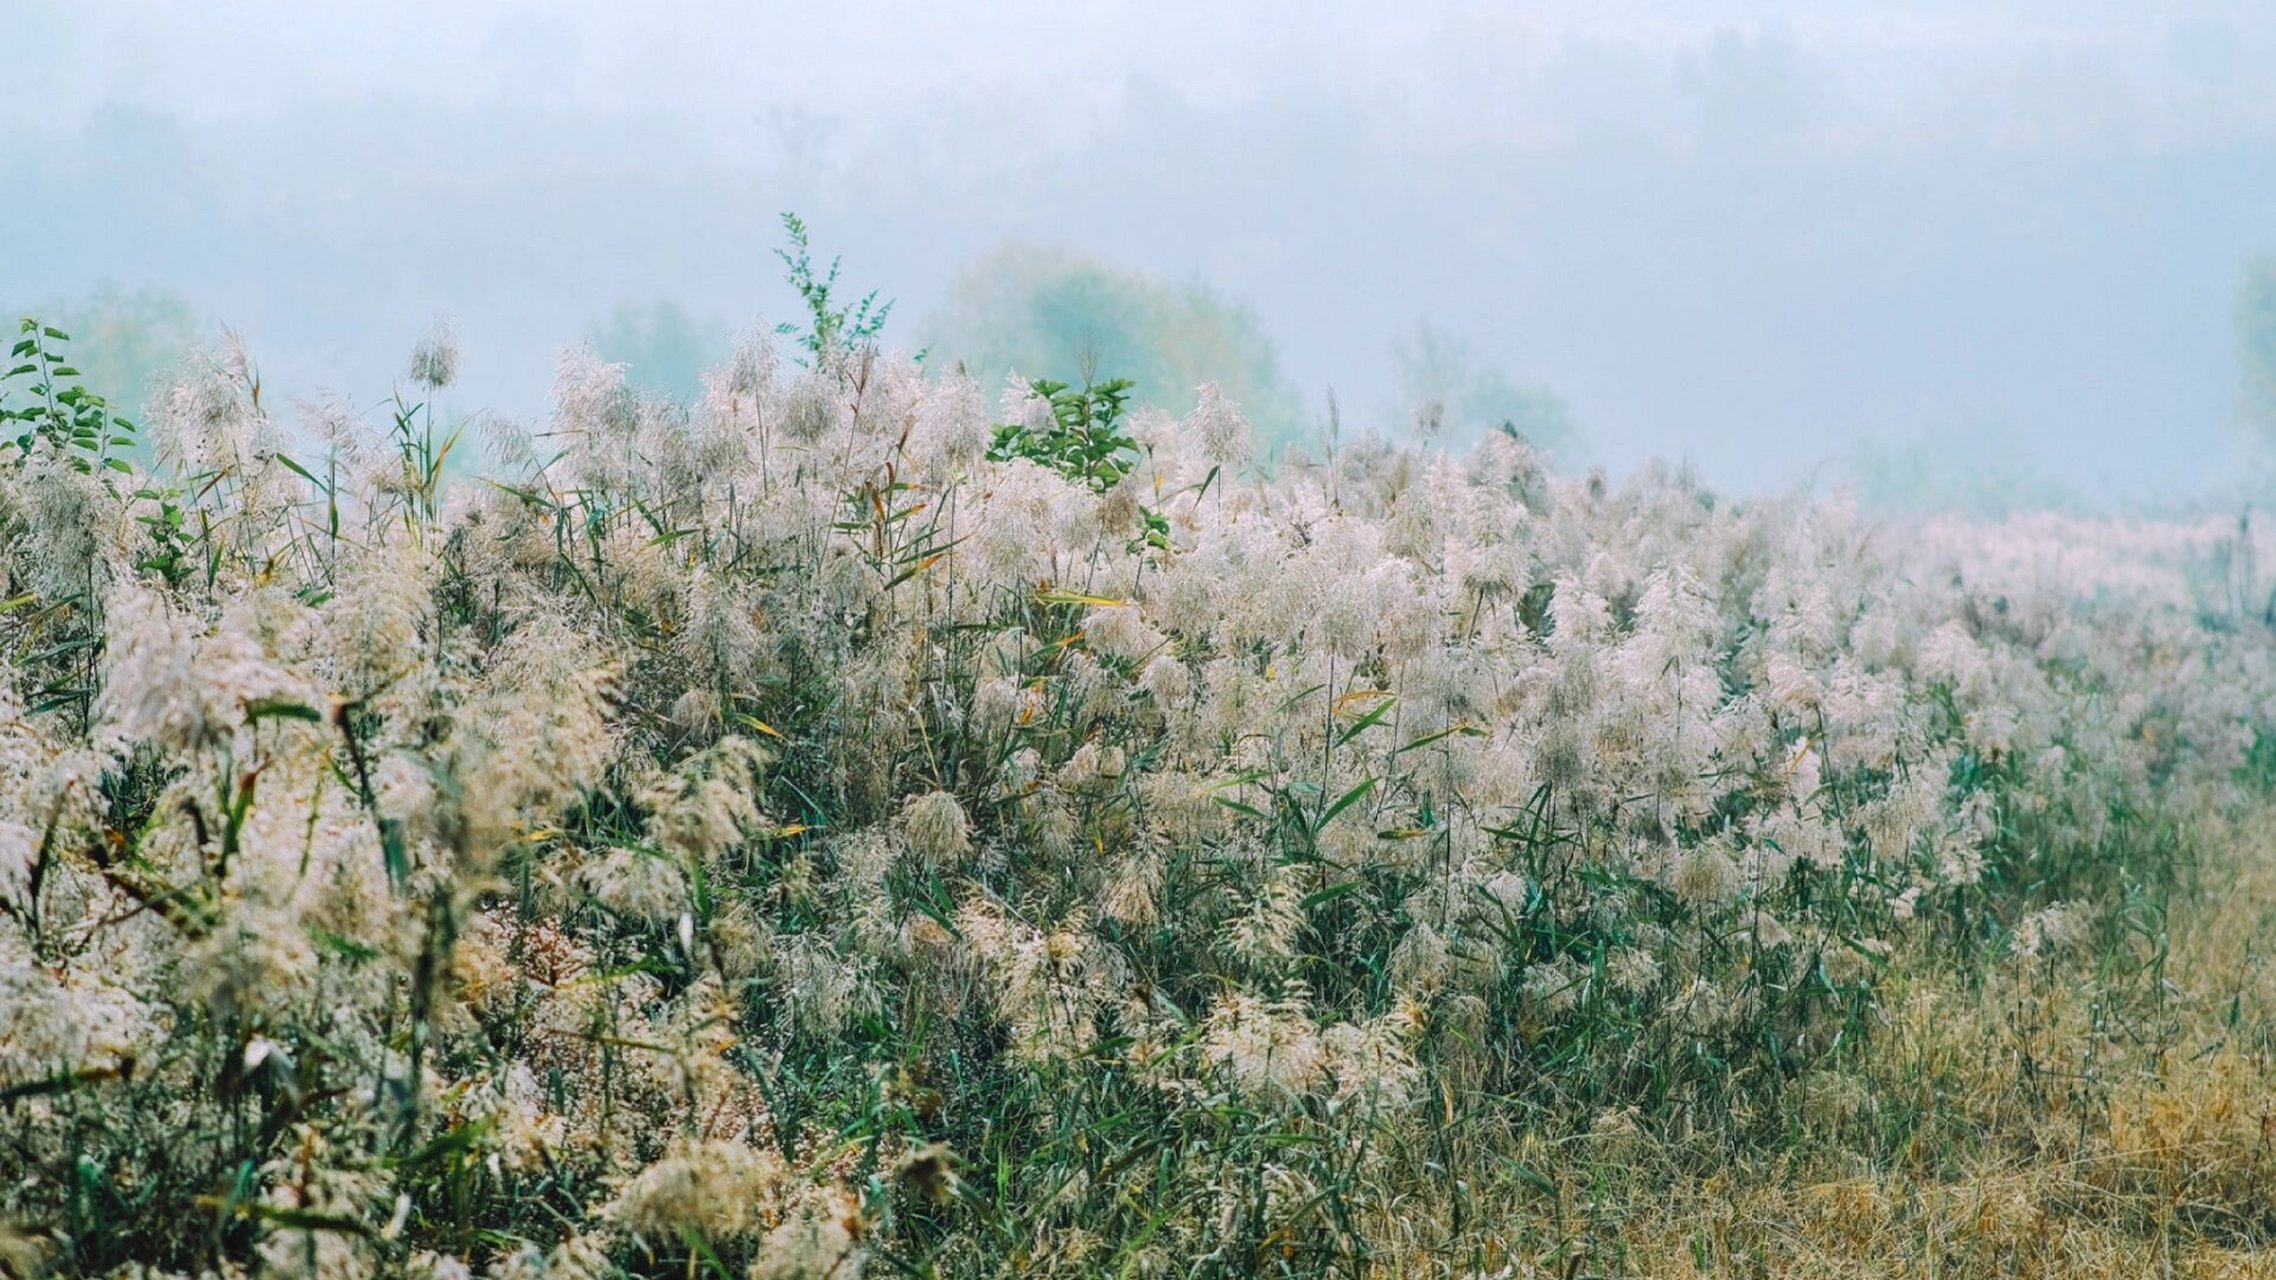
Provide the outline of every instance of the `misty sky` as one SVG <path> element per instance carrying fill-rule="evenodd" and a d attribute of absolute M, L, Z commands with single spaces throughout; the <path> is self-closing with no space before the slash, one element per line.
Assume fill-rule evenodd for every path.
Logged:
<path fill-rule="evenodd" d="M 1357 426 L 1398 425 L 1393 341 L 1425 316 L 1518 379 L 1561 394 L 1589 436 L 1588 458 L 1621 471 L 1654 454 L 1693 461 L 1714 483 L 1759 491 L 1838 467 L 1861 440 L 1972 450 L 2100 498 L 2190 492 L 2220 477 L 2240 447 L 2232 308 L 2244 264 L 2276 243 L 2276 5 L 2257 3 L 1641 4 L 1041 3 L 808 5 L 1 1 L 0 307 L 84 297 L 102 281 L 172 290 L 246 335 L 273 385 L 383 399 L 417 333 L 447 310 L 464 345 L 462 406 L 539 414 L 557 355 L 622 303 L 671 299 L 723 327 L 791 315 L 772 252 L 780 209 L 801 210 L 855 285 L 899 298 L 892 337 L 912 340 L 965 265 L 1009 241 L 1057 247 L 1174 280 L 1201 277 L 1256 309 L 1299 388 L 1317 404 L 1331 385 Z"/>

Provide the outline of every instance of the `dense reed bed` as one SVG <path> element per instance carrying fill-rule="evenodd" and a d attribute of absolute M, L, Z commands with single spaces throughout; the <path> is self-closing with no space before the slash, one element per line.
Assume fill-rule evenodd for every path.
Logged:
<path fill-rule="evenodd" d="M 2246 1269 L 2276 1226 L 2266 839 L 2276 672 L 2249 527 L 2114 521 L 1875 525 L 1834 502 L 1723 501 L 1675 471 L 1566 477 L 1502 432 L 1457 455 L 1357 440 L 1258 463 L 1238 407 L 1209 391 L 1183 421 L 1127 404 L 1125 387 L 979 386 L 822 328 L 802 347 L 750 342 L 686 406 L 631 391 L 618 368 L 568 356 L 548 420 L 447 426 L 427 407 L 458 358 L 444 337 L 422 344 L 389 413 L 269 405 L 243 352 L 220 352 L 153 406 L 149 451 L 71 376 L 57 336 L 27 330 L 5 404 L 22 436 L 0 464 L 0 1116 L 0 1270 L 455 1276 L 2018 1274 Z"/>

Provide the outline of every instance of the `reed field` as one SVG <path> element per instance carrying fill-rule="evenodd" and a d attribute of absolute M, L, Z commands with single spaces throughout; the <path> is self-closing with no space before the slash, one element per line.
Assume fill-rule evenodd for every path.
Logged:
<path fill-rule="evenodd" d="M 990 384 L 877 345 L 883 314 L 836 306 L 813 278 L 808 329 L 751 337 L 682 404 L 584 353 L 563 357 L 550 415 L 528 422 L 436 412 L 460 359 L 446 332 L 420 343 L 388 408 L 273 403 L 241 347 L 211 352 L 132 414 L 83 384 L 61 331 L 26 322 L 0 407 L 0 1274 L 361 1277 L 1410 1276 L 2215 1276 L 2276 1274 L 2276 625 L 2249 517 L 1866 519 L 1838 499 L 1726 500 L 1668 466 L 1620 479 L 1560 472 L 1513 430 L 1458 443 L 1327 437 L 1267 453 L 1214 387 L 1180 419 L 1120 381 Z"/>

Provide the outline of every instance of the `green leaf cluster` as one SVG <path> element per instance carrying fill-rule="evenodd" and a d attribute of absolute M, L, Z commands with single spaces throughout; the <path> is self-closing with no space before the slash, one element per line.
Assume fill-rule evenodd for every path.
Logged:
<path fill-rule="evenodd" d="M 82 474 L 100 470 L 127 473 L 132 469 L 119 453 L 134 446 L 139 432 L 135 424 L 112 409 L 107 399 L 87 389 L 64 349 L 70 337 L 61 329 L 28 317 L 19 321 L 19 339 L 9 349 L 10 368 L 0 375 L 0 430 L 12 434 L 4 443 L 18 450 L 18 465 L 29 459 L 43 440 Z"/>
<path fill-rule="evenodd" d="M 1135 469 L 1140 448 L 1123 424 L 1134 382 L 1123 377 L 1078 388 L 1047 379 L 1029 384 L 1034 396 L 1050 404 L 1051 426 L 1039 430 L 1020 423 L 997 424 L 988 457 L 996 462 L 1022 458 L 1038 463 L 1100 494 L 1111 488 Z"/>

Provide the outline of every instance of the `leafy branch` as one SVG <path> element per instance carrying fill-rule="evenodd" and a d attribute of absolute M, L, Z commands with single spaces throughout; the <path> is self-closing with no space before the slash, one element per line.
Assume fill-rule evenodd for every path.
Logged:
<path fill-rule="evenodd" d="M 814 360 L 823 360 L 833 353 L 873 342 L 884 326 L 895 304 L 890 300 L 879 306 L 875 289 L 853 304 L 833 305 L 833 297 L 842 259 L 834 256 L 825 272 L 817 273 L 812 260 L 808 228 L 798 214 L 786 212 L 780 216 L 791 247 L 774 251 L 788 270 L 788 280 L 809 311 L 809 329 L 799 336 L 799 343 Z M 785 336 L 800 333 L 795 324 L 778 324 L 776 332 Z"/>
<path fill-rule="evenodd" d="M 135 424 L 112 409 L 105 398 L 85 388 L 63 349 L 69 338 L 63 330 L 28 317 L 19 322 L 20 339 L 10 348 L 9 358 L 16 363 L 0 376 L 0 429 L 17 431 L 10 443 L 19 451 L 19 463 L 28 460 L 43 439 L 83 475 L 101 470 L 130 473 L 129 463 L 112 452 L 133 447 L 138 432 Z M 12 385 L 28 394 L 29 402 L 12 408 L 6 403 Z"/>

